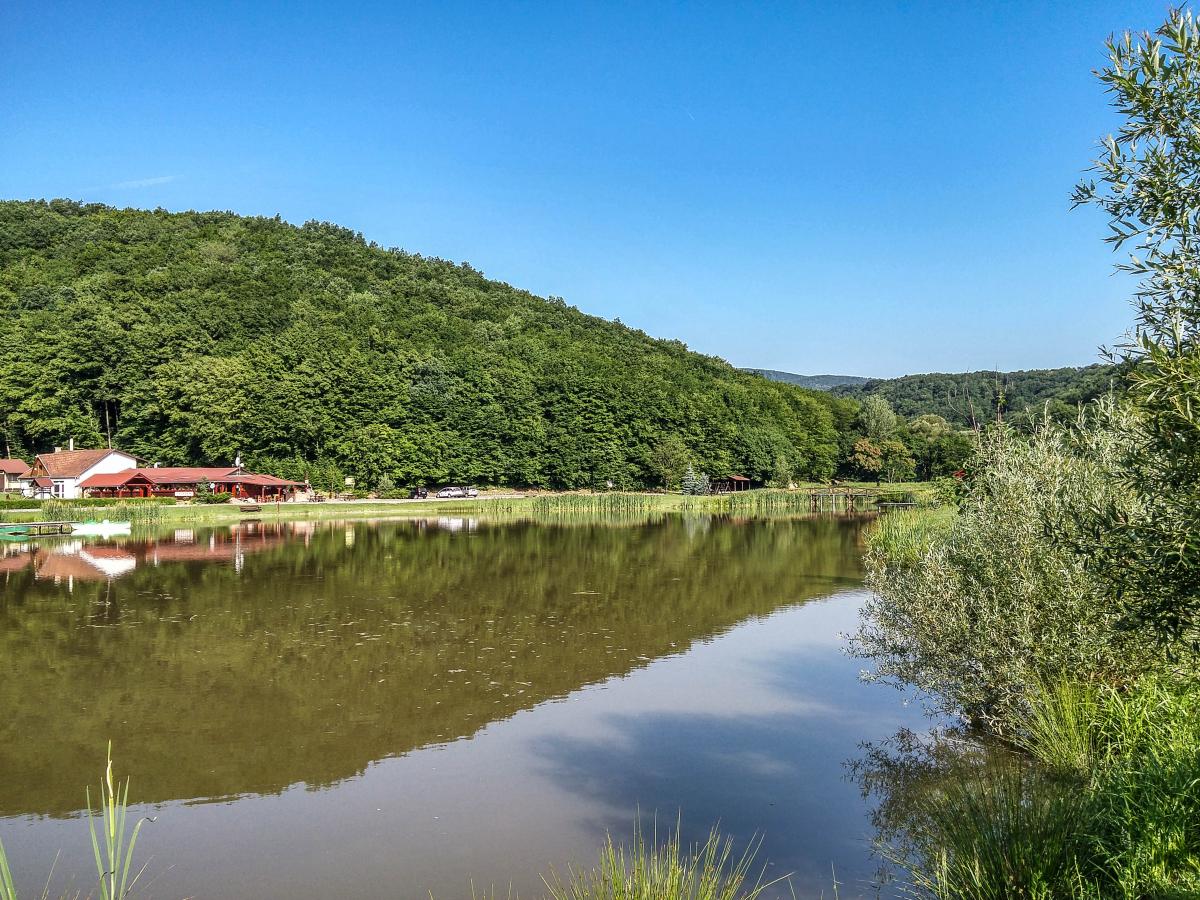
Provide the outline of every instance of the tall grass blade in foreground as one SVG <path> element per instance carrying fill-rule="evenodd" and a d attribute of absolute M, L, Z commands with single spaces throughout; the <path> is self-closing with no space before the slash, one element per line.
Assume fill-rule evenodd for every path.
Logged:
<path fill-rule="evenodd" d="M 659 846 L 653 838 L 648 845 L 640 826 L 629 848 L 618 846 L 608 837 L 597 864 L 591 869 L 570 868 L 566 882 L 554 873 L 544 880 L 551 900 L 753 900 L 786 877 L 763 883 L 761 873 L 752 883 L 750 870 L 760 844 L 759 840 L 752 841 L 743 854 L 737 857 L 733 855 L 732 838 L 723 839 L 715 828 L 704 843 L 686 850 L 681 846 L 678 827 L 665 843 Z"/>
<path fill-rule="evenodd" d="M 0 842 L 0 900 L 17 900 L 17 894 L 4 847 L 2 842 Z"/>
<path fill-rule="evenodd" d="M 90 799 L 90 788 L 86 792 L 88 808 L 88 820 L 102 900 L 119 900 L 130 894 L 145 869 L 144 865 L 130 880 L 133 853 L 140 830 L 146 819 L 139 820 L 134 827 L 126 845 L 126 817 L 128 806 L 129 778 L 121 785 L 114 780 L 110 743 L 104 781 L 101 786 L 100 816 L 103 841 L 98 833 Z"/>
<path fill-rule="evenodd" d="M 19 897 L 3 843 L 0 841 L 0 900 L 19 900 Z M 50 892 L 50 884 L 59 858 L 56 854 L 55 863 L 52 867 L 41 892 L 38 896 L 40 900 L 48 900 Z M 68 895 L 63 895 L 63 900 L 68 900 Z M 74 900 L 79 900 L 76 893 Z"/>

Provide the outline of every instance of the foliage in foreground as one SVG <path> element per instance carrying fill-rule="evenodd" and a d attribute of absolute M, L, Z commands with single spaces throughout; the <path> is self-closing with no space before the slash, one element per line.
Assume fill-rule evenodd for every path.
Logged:
<path fill-rule="evenodd" d="M 145 870 L 145 866 L 135 869 L 133 862 L 134 851 L 141 828 L 147 819 L 138 820 L 130 831 L 126 828 L 128 807 L 129 779 L 121 783 L 114 776 L 110 744 L 107 759 L 105 773 L 101 783 L 98 811 L 93 812 L 90 788 L 86 789 L 88 825 L 95 862 L 99 895 L 104 900 L 121 900 L 132 893 Z M 20 900 L 3 844 L 0 842 L 0 900 Z M 44 900 L 49 896 L 49 877 L 39 896 Z"/>
<path fill-rule="evenodd" d="M 1096 549 L 1113 583 L 1113 592 L 1136 620 L 1155 629 L 1164 641 L 1183 642 L 1200 626 L 1200 230 L 1200 194 L 1194 189 L 1200 154 L 1196 123 L 1200 115 L 1200 25 L 1190 11 L 1172 10 L 1157 32 L 1111 38 L 1107 43 L 1108 63 L 1098 74 L 1124 121 L 1116 134 L 1103 140 L 1101 157 L 1092 165 L 1100 184 L 1090 180 L 1076 187 L 1074 204 L 1096 206 L 1109 216 L 1110 242 L 1117 249 L 1129 243 L 1134 252 L 1117 269 L 1139 278 L 1134 333 L 1117 354 L 1129 371 L 1129 397 L 1140 413 L 1141 433 L 1123 461 L 1123 476 L 1140 497 L 1146 516 L 1131 521 L 1118 509 L 1105 510 L 1105 534 Z"/>
<path fill-rule="evenodd" d="M 681 846 L 678 827 L 661 845 L 654 835 L 648 843 L 639 825 L 630 847 L 615 845 L 610 836 L 601 851 L 598 863 L 591 869 L 572 868 L 564 878 L 554 873 L 544 879 L 551 900 L 753 900 L 782 879 L 764 882 L 761 873 L 756 879 L 751 871 L 758 845 L 755 841 L 739 856 L 734 855 L 732 839 L 723 838 L 715 828 L 703 844 L 689 848 Z"/>
<path fill-rule="evenodd" d="M 885 797 L 885 807 L 904 821 L 889 823 L 893 834 L 903 829 L 903 838 L 887 846 L 889 856 L 910 871 L 912 893 L 937 900 L 1080 900 L 1195 897 L 1200 891 L 1200 686 L 1166 675 L 1147 677 L 1127 691 L 1064 680 L 1039 691 L 1018 740 L 1027 755 L 995 754 L 927 753 L 921 766 L 905 770 L 897 791 L 910 793 L 907 802 Z"/>
<path fill-rule="evenodd" d="M 885 516 L 870 538 L 866 560 L 869 583 L 876 593 L 864 605 L 860 629 L 851 642 L 852 652 L 873 662 L 872 679 L 919 688 L 943 711 L 1000 734 L 1010 733 L 1028 712 L 1028 701 L 1038 685 L 1076 671 L 1104 682 L 1125 682 L 1150 666 L 1155 655 L 1137 633 L 1121 630 L 1117 607 L 1109 599 L 1106 582 L 1078 549 L 1082 524 L 1094 520 L 1094 509 L 1119 507 L 1137 516 L 1137 504 L 1110 474 L 1127 441 L 1127 413 L 1108 400 L 1096 406 L 1075 429 L 1044 423 L 1029 440 L 1000 425 L 984 432 L 956 516 L 920 511 Z"/>

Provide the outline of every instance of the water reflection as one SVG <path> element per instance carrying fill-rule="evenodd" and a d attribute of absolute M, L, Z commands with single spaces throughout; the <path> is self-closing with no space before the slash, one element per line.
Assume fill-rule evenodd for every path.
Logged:
<path fill-rule="evenodd" d="M 50 816 L 4 834 L 5 843 L 36 873 L 48 847 L 73 852 L 75 815 L 108 738 L 134 773 L 134 797 L 161 813 L 152 836 L 155 856 L 173 866 L 157 895 L 255 896 L 459 896 L 475 883 L 513 884 L 528 896 L 545 865 L 590 857 L 606 829 L 626 835 L 638 808 L 704 831 L 718 818 L 735 835 L 766 834 L 765 851 L 778 868 L 800 872 L 800 885 L 829 891 L 832 870 L 864 891 L 872 869 L 866 808 L 841 767 L 860 740 L 879 738 L 914 719 L 890 691 L 860 685 L 836 638 L 856 617 L 861 522 L 849 521 L 759 521 L 666 517 L 639 525 L 491 523 L 467 519 L 369 523 L 240 524 L 234 529 L 183 529 L 148 539 L 10 546 L 0 572 L 0 760 L 0 816 Z M 56 555 L 90 567 L 97 577 L 44 574 Z M 90 559 L 124 559 L 124 566 L 96 567 Z M 837 594 L 836 602 L 796 605 Z"/>

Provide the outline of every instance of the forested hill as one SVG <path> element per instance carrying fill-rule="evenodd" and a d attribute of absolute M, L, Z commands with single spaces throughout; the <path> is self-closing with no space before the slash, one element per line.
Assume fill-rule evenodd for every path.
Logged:
<path fill-rule="evenodd" d="M 813 390 L 828 390 L 841 386 L 855 386 L 863 384 L 869 380 L 867 377 L 842 375 L 801 375 L 793 373 L 767 369 L 745 368 L 743 370 L 761 375 L 771 380 L 795 385 Z"/>
<path fill-rule="evenodd" d="M 1021 425 L 1026 424 L 1048 411 L 1051 416 L 1060 418 L 1074 414 L 1079 403 L 1088 401 L 1104 393 L 1118 376 L 1114 366 L 1096 364 L 1091 366 L 1009 372 L 983 371 L 955 374 L 919 374 L 890 379 L 869 380 L 860 385 L 839 386 L 832 389 L 835 394 L 860 399 L 873 395 L 884 397 L 900 416 L 909 417 L 926 414 L 940 415 L 955 425 L 965 426 L 994 420 L 999 409 L 1009 420 Z"/>
<path fill-rule="evenodd" d="M 40 452 L 73 437 L 77 447 L 112 444 L 161 464 L 229 463 L 239 451 L 249 466 L 326 482 L 348 473 L 369 486 L 386 476 L 400 483 L 453 481 L 536 486 L 653 485 L 684 456 L 713 475 L 736 473 L 763 479 L 784 465 L 805 477 L 829 477 L 840 458 L 839 435 L 855 414 L 855 402 L 766 380 L 669 342 L 485 278 L 471 267 L 380 247 L 344 228 L 314 221 L 298 228 L 278 220 L 231 214 L 126 210 L 67 202 L 0 202 L 0 434 L 10 454 Z"/>

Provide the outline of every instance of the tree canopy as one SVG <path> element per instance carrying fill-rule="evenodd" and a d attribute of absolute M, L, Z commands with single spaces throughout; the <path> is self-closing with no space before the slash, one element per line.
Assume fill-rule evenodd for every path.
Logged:
<path fill-rule="evenodd" d="M 316 221 L 296 227 L 280 220 L 215 212 L 146 211 L 57 201 L 0 202 L 0 437 L 8 454 L 40 452 L 73 437 L 77 446 L 118 446 L 155 463 L 186 464 L 229 462 L 240 452 L 251 467 L 332 481 L 344 472 L 369 487 L 383 478 L 557 487 L 661 485 L 685 462 L 714 476 L 736 473 L 766 482 L 783 464 L 802 478 L 828 478 L 845 455 L 840 435 L 858 412 L 855 401 L 768 381 L 670 341 L 582 313 L 559 298 L 541 298 L 488 278 L 469 266 L 379 246 L 344 228 Z"/>
<path fill-rule="evenodd" d="M 886 399 L 900 416 L 907 418 L 929 414 L 940 416 L 957 427 L 972 427 L 996 420 L 998 412 L 1014 425 L 1025 426 L 1046 417 L 1063 420 L 1077 416 L 1078 406 L 1102 395 L 1121 377 L 1116 366 L 1097 364 L 1092 366 L 1010 372 L 985 371 L 951 374 L 919 374 L 890 379 L 872 379 L 860 384 L 835 385 L 831 389 L 835 394 L 860 399 L 876 396 Z"/>

